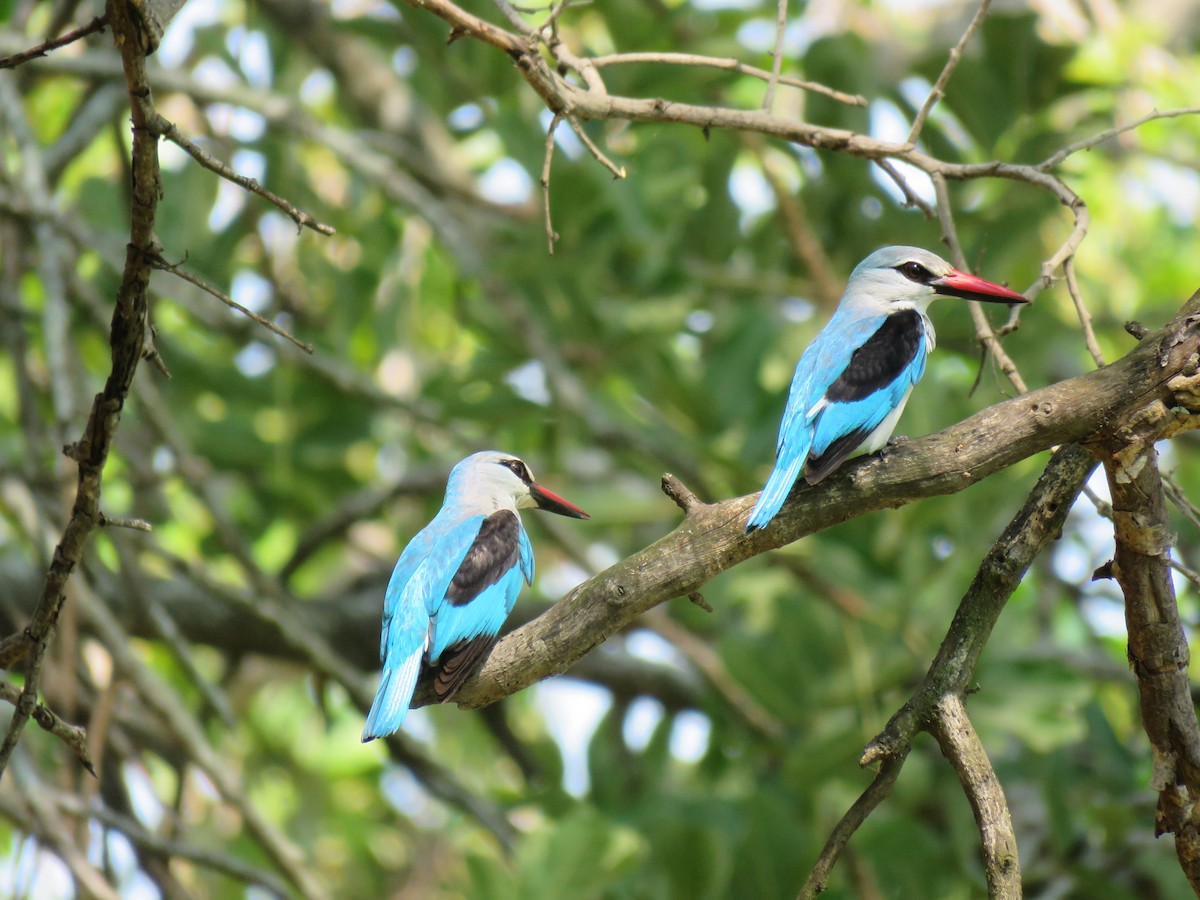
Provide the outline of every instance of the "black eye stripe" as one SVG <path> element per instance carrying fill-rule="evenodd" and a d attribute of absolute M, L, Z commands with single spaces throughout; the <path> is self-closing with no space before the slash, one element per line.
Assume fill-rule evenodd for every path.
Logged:
<path fill-rule="evenodd" d="M 928 284 L 935 279 L 935 276 L 927 269 L 916 261 L 910 260 L 894 268 L 911 281 L 922 284 Z"/>
<path fill-rule="evenodd" d="M 532 484 L 533 480 L 532 475 L 527 465 L 519 459 L 512 458 L 510 459 L 500 460 L 499 464 L 507 468 L 526 484 Z"/>

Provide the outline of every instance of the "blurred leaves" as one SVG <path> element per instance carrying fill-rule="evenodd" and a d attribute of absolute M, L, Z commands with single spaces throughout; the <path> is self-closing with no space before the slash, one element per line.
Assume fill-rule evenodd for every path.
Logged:
<path fill-rule="evenodd" d="M 504 727 L 450 707 L 416 712 L 405 735 L 477 795 L 502 809 L 518 832 L 512 849 L 358 735 L 362 717 L 345 690 L 286 657 L 235 651 L 237 632 L 260 626 L 246 610 L 229 611 L 217 587 L 256 596 L 272 583 L 298 617 L 333 607 L 363 626 L 360 660 L 373 655 L 383 586 L 399 549 L 436 510 L 448 466 L 485 445 L 522 454 L 542 479 L 595 514 L 570 534 L 527 514 L 540 571 L 517 616 L 674 528 L 679 510 L 657 490 L 660 473 L 673 470 L 706 500 L 756 491 L 767 472 L 791 367 L 826 317 L 814 278 L 789 242 L 760 160 L 774 155 L 836 280 L 879 244 L 939 245 L 940 227 L 903 203 L 892 181 L 864 160 L 678 127 L 591 122 L 583 128 L 630 176 L 616 182 L 561 124 L 549 184 L 556 250 L 547 255 L 539 184 L 549 117 L 502 53 L 466 39 L 448 43 L 445 23 L 404 5 L 267 3 L 251 5 L 188 3 L 158 54 L 160 108 L 191 137 L 338 230 L 326 240 L 164 147 L 163 253 L 317 347 L 310 359 L 161 271 L 152 280 L 155 341 L 174 378 L 142 367 L 106 478 L 105 510 L 150 520 L 152 536 L 110 530 L 92 552 L 83 583 L 123 615 L 139 656 L 173 687 L 267 819 L 296 843 L 333 896 L 792 898 L 836 820 L 867 783 L 858 753 L 920 679 L 981 557 L 1031 486 L 1043 463 L 1033 459 L 958 494 L 855 520 L 727 572 L 704 589 L 712 615 L 677 600 L 666 611 L 708 647 L 724 673 L 785 726 L 782 741 L 756 733 L 681 649 L 620 634 L 608 645 L 686 672 L 698 687 L 695 711 L 657 705 L 657 719 L 598 679 L 606 704 L 549 702 L 537 687 L 502 704 Z M 1081 503 L 1053 555 L 1031 571 L 990 642 L 968 704 L 1013 806 L 1029 897 L 1188 897 L 1168 841 L 1153 841 L 1151 762 L 1125 667 L 1118 598 L 1088 577 L 1111 553 L 1111 527 Z M 21 148 L 8 128 L 0 139 L 0 554 L 4 632 L 17 628 L 74 474 L 53 452 L 84 425 L 56 411 L 52 384 L 89 398 L 106 371 L 106 327 L 127 233 L 128 111 L 120 105 L 73 154 L 51 185 L 49 221 L 69 248 L 64 274 L 72 372 L 54 371 L 47 359 L 46 294 Z M 1038 162 L 1069 143 L 1150 111 L 1194 103 L 1196 15 L 1189 2 L 1166 24 L 1144 9 L 1090 9 L 1067 22 L 1045 11 L 989 15 L 922 134 L 923 149 L 948 160 Z M 1189 117 L 1156 122 L 1067 160 L 1060 170 L 1094 217 L 1076 263 L 1082 291 L 1110 360 L 1132 347 L 1124 320 L 1160 325 L 1200 283 L 1195 244 L 1200 122 Z M 98 789 L 74 773 L 62 747 L 32 730 L 21 747 L 22 776 L 117 807 L 123 794 L 144 824 L 268 869 L 271 865 L 177 740 L 148 710 L 85 623 L 65 624 L 46 704 L 94 730 L 110 715 Z M 776 112 L 900 141 L 973 8 L 881 3 L 798 9 L 783 71 L 870 98 L 866 110 L 781 87 Z M 835 871 L 829 897 L 975 897 L 984 891 L 969 806 L 932 742 L 920 741 L 896 787 Z M 681 51 L 769 65 L 770 5 L 618 2 L 565 9 L 559 35 L 578 53 Z M 983 179 L 949 187 L 966 256 L 982 275 L 1024 289 L 1071 226 L 1056 199 L 1025 184 Z M 980 358 L 967 311 L 950 302 L 933 307 L 940 345 L 898 431 L 919 436 L 947 425 L 1011 392 L 989 359 L 972 394 Z M 69 130 L 88 97 L 118 76 L 89 74 L 115 58 L 104 35 L 17 71 L 25 120 L 43 152 Z M 1004 345 L 1034 387 L 1091 367 L 1067 292 L 1058 284 L 1041 294 Z M 657 63 L 604 67 L 613 93 L 756 109 L 765 85 L 729 72 Z M 138 606 L 159 599 L 188 636 L 188 597 L 232 622 L 227 645 L 191 648 L 203 677 L 228 697 L 237 725 L 222 725 Z M 0 873 L 20 872 L 30 896 L 52 896 L 54 874 L 7 779 L 0 788 Z M 49 4 L 0 2 L 0 54 L 36 44 L 50 24 Z M 200 864 L 175 862 L 171 873 L 196 896 L 243 896 L 243 884 Z M 1163 449 L 1183 493 L 1200 498 L 1195 437 Z M 131 851 L 112 863 L 123 886 L 156 871 L 152 853 Z M 1179 558 L 1200 569 L 1200 538 L 1192 521 L 1176 516 Z M 316 521 L 336 524 L 289 570 Z M 1186 625 L 1196 625 L 1196 587 L 1180 581 Z M 98 859 L 106 839 L 81 827 L 83 846 Z"/>

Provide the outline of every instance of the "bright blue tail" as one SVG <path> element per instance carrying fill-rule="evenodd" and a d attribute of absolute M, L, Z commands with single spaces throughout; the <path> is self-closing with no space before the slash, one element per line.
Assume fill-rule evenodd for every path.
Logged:
<path fill-rule="evenodd" d="M 380 684 L 370 710 L 361 738 L 364 743 L 374 739 L 390 735 L 401 727 L 408 712 L 420 670 L 424 647 L 419 648 L 407 658 L 399 668 L 384 668 Z"/>
<path fill-rule="evenodd" d="M 774 518 L 787 498 L 802 469 L 807 453 L 793 454 L 788 462 L 778 460 L 755 506 L 748 519 L 745 531 L 747 534 L 764 527 Z"/>

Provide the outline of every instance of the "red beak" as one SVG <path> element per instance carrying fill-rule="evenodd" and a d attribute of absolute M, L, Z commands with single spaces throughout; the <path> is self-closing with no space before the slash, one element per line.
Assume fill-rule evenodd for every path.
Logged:
<path fill-rule="evenodd" d="M 537 484 L 532 484 L 530 488 L 530 493 L 538 508 L 561 515 L 581 519 L 591 518 L 588 514 L 575 505 Z"/>
<path fill-rule="evenodd" d="M 938 294 L 958 297 L 963 299 L 990 302 L 997 302 L 1010 304 L 1023 304 L 1029 301 L 1021 294 L 974 275 L 957 270 L 953 270 L 947 275 L 934 280 L 930 284 Z"/>

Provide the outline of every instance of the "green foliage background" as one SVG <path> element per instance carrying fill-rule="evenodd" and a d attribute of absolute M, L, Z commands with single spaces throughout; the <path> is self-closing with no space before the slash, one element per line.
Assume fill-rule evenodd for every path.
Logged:
<path fill-rule="evenodd" d="M 100 534 L 88 570 L 188 579 L 188 565 L 233 588 L 258 589 L 237 549 L 307 604 L 381 587 L 400 548 L 439 507 L 442 475 L 455 460 L 485 446 L 513 451 L 594 518 L 577 526 L 526 515 L 541 575 L 521 601 L 529 610 L 672 529 L 680 513 L 657 489 L 660 473 L 672 470 L 706 500 L 746 494 L 763 483 L 792 366 L 832 308 L 789 243 L 761 168 L 766 160 L 797 200 L 837 282 L 872 248 L 897 242 L 939 248 L 939 225 L 900 203 L 883 173 L 860 160 L 685 127 L 587 124 L 588 133 L 630 176 L 616 182 L 561 125 L 549 192 L 557 243 L 548 255 L 539 188 L 548 116 L 502 53 L 465 39 L 447 45 L 445 24 L 405 5 L 189 2 L 158 58 L 171 77 L 157 92 L 161 112 L 208 149 L 338 230 L 330 239 L 307 232 L 164 145 L 163 252 L 315 346 L 309 358 L 166 274 L 155 276 L 153 319 L 169 382 L 144 365 L 105 482 L 105 512 L 150 520 L 152 537 Z M 506 809 L 519 834 L 510 853 L 471 817 L 433 800 L 376 745 L 360 746 L 361 711 L 290 662 L 196 645 L 195 664 L 232 704 L 233 727 L 206 711 L 189 675 L 160 643 L 139 637 L 136 649 L 196 713 L 257 806 L 290 837 L 335 896 L 519 898 L 766 898 L 794 896 L 833 825 L 870 779 L 855 760 L 921 677 L 975 568 L 1045 464 L 1035 457 L 959 494 L 861 518 L 735 568 L 706 587 L 712 615 L 678 599 L 664 613 L 693 636 L 719 671 L 783 727 L 779 740 L 757 733 L 687 653 L 634 631 L 597 650 L 663 653 L 694 687 L 692 711 L 594 686 L 575 696 L 532 689 L 502 704 L 526 760 L 516 758 L 481 715 L 443 707 L 415 714 L 412 734 L 471 790 Z M 985 653 L 969 708 L 1012 804 L 1028 897 L 1188 897 L 1169 839 L 1154 841 L 1151 762 L 1124 656 L 1119 594 L 1089 576 L 1111 553 L 1111 532 L 1083 500 L 1061 541 L 1020 586 Z M 1142 7 L 994 11 L 971 46 L 921 139 L 931 153 L 955 161 L 1031 161 L 1151 110 L 1188 106 L 1200 77 L 1195 4 L 1164 14 Z M 11 251 L 3 261 L 8 315 L 20 313 L 27 345 L 0 354 L 0 455 L 6 487 L 0 547 L 9 574 L 43 558 L 45 536 L 29 532 L 18 491 L 49 507 L 63 473 L 58 447 L 81 431 L 83 405 L 107 370 L 106 321 L 126 243 L 127 112 L 115 105 L 105 125 L 49 178 L 56 215 L 74 223 L 69 372 L 57 371 L 45 351 L 46 284 Z M 1158 328 L 1200 283 L 1195 247 L 1200 121 L 1187 117 L 1155 121 L 1066 161 L 1059 172 L 1088 203 L 1094 222 L 1076 260 L 1080 286 L 1108 360 L 1128 352 L 1127 319 Z M 890 121 L 910 122 L 974 8 L 958 4 L 800 4 L 784 71 L 869 98 L 867 110 L 781 87 L 775 111 L 884 138 Z M 966 898 L 985 893 L 970 808 L 932 741 L 920 740 L 889 800 L 856 835 L 828 897 Z M 567 9 L 561 35 L 579 53 L 680 50 L 768 66 L 773 4 L 615 1 Z M 1070 218 L 1048 193 L 1005 180 L 951 185 L 959 234 L 980 274 L 1025 289 L 1069 230 Z M 948 301 L 933 307 L 940 345 L 899 429 L 914 437 L 941 428 L 1012 393 L 1005 378 L 979 356 L 967 310 Z M 264 864 L 260 851 L 185 762 L 148 741 L 116 771 L 152 809 L 171 810 L 193 840 Z M 1065 287 L 1045 290 L 1004 345 L 1034 388 L 1092 367 Z M 725 71 L 642 63 L 604 69 L 610 92 L 755 109 L 763 83 Z M 18 73 L 23 110 L 42 148 L 59 142 L 97 85 L 51 59 Z M 0 874 L 28 896 L 47 896 L 54 879 L 17 824 L 0 824 Z M 569 793 L 559 724 L 596 696 L 607 706 L 583 750 L 587 784 Z M 22 765 L 79 790 L 61 745 L 31 729 Z M 0 216 L 19 216 L 20 148 L 0 133 Z M 1184 492 L 1200 493 L 1194 435 L 1162 451 Z M 352 523 L 295 559 L 314 522 L 372 496 Z M 182 863 L 181 878 L 201 896 L 244 896 L 240 883 Z M 1178 519 L 1179 557 L 1196 569 L 1200 548 L 1195 525 Z M 23 45 L 35 43 L 51 16 L 48 4 L 23 19 Z M 19 399 L 20 368 L 37 372 L 34 411 Z M 69 59 L 114 59 L 102 35 Z M 127 854 L 115 877 L 131 897 L 140 876 Z M 103 687 L 94 644 L 76 677 Z M 1196 621 L 1196 586 L 1179 581 L 1186 623 Z M 75 404 L 52 398 L 54 383 L 66 384 Z M 21 18 L 24 5 L 8 2 L 0 19 Z"/>

